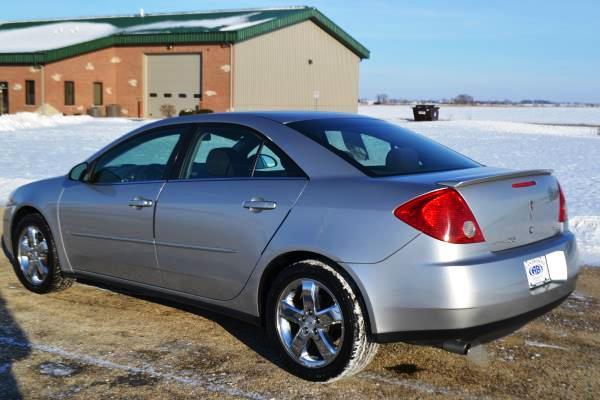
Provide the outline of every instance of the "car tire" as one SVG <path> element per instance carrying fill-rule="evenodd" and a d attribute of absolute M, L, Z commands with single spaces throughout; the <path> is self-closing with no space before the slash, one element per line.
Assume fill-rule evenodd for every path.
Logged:
<path fill-rule="evenodd" d="M 55 242 L 49 227 L 45 220 L 39 213 L 25 215 L 15 226 L 13 238 L 13 267 L 20 282 L 30 291 L 41 294 L 65 290 L 73 284 L 74 279 L 64 276 L 57 253 Z"/>
<path fill-rule="evenodd" d="M 265 316 L 268 339 L 274 346 L 284 367 L 296 376 L 307 380 L 321 382 L 330 382 L 356 374 L 367 366 L 375 356 L 379 345 L 369 340 L 364 308 L 355 290 L 345 277 L 329 265 L 319 260 L 304 260 L 295 263 L 284 269 L 275 279 L 268 293 Z M 306 297 L 309 292 L 316 295 Z"/>

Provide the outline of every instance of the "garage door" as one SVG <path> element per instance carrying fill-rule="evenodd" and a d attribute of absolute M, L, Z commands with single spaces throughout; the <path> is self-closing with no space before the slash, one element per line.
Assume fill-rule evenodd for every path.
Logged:
<path fill-rule="evenodd" d="M 201 54 L 185 55 L 146 55 L 147 67 L 147 96 L 148 116 L 158 118 L 173 115 L 178 115 L 181 110 L 188 109 L 194 109 L 199 104 L 201 95 Z"/>

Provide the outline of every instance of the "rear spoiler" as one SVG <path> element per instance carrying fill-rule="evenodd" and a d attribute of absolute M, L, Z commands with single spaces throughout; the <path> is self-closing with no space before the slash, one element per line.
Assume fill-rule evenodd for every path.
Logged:
<path fill-rule="evenodd" d="M 462 177 L 458 179 L 438 182 L 437 185 L 455 188 L 468 186 L 483 183 L 516 178 L 545 175 L 551 175 L 554 170 L 546 169 L 534 169 L 532 170 L 524 170 L 493 173 L 488 176 L 478 177 L 476 176 L 470 179 L 469 177 Z"/>

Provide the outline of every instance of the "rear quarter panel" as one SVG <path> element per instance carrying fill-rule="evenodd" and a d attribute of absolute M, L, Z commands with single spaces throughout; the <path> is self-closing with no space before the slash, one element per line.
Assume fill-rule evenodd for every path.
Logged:
<path fill-rule="evenodd" d="M 418 231 L 398 220 L 392 213 L 396 207 L 424 190 L 421 185 L 403 185 L 387 182 L 381 182 L 371 178 L 352 179 L 322 179 L 311 181 L 281 228 L 267 249 L 267 255 L 297 250 L 313 251 L 340 262 L 365 263 L 376 263 L 388 257 L 417 235 Z"/>
<path fill-rule="evenodd" d="M 242 293 L 233 301 L 250 313 L 258 314 L 256 298 L 258 294 L 262 276 L 265 270 L 274 259 L 284 254 L 297 251 L 311 252 L 328 258 L 339 264 L 354 280 L 365 297 L 361 282 L 351 269 L 345 267 L 345 263 L 362 264 L 375 264 L 389 257 L 418 236 L 420 232 L 398 220 L 393 214 L 394 208 L 430 188 L 419 184 L 404 184 L 365 177 L 363 178 L 318 178 L 310 181 L 296 204 L 265 250 Z"/>

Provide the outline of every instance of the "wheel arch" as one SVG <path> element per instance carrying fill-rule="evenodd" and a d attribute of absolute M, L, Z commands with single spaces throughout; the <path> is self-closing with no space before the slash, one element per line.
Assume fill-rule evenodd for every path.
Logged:
<path fill-rule="evenodd" d="M 371 335 L 371 320 L 370 309 L 367 305 L 368 297 L 363 291 L 349 272 L 339 263 L 330 258 L 318 253 L 310 251 L 291 251 L 279 255 L 269 262 L 269 263 L 262 273 L 259 285 L 258 294 L 260 323 L 264 326 L 265 322 L 265 308 L 270 287 L 280 272 L 292 264 L 299 261 L 312 259 L 320 261 L 330 266 L 343 276 L 350 285 L 357 296 L 364 311 L 368 334 Z"/>
<path fill-rule="evenodd" d="M 25 216 L 33 214 L 37 214 L 41 216 L 46 222 L 50 226 L 47 219 L 42 212 L 38 209 L 30 205 L 24 205 L 17 210 L 14 214 L 11 221 L 10 230 L 10 238 L 13 245 L 14 246 L 15 239 L 17 232 L 15 231 L 18 224 Z"/>

